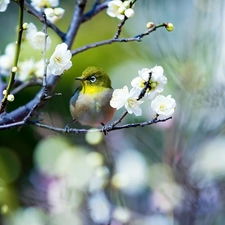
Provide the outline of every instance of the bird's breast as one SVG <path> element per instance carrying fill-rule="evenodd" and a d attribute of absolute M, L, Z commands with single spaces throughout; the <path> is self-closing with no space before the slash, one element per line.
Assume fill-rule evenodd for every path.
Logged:
<path fill-rule="evenodd" d="M 79 122 L 84 125 L 97 126 L 101 125 L 102 123 L 106 123 L 110 120 L 112 119 L 115 109 L 112 108 L 109 103 L 111 99 L 113 90 L 114 89 L 106 88 L 100 92 L 95 93 L 91 92 L 91 93 L 86 92 L 84 93 L 80 92 L 77 98 L 73 100 L 73 96 L 71 99 L 70 110 L 73 118 L 77 120 Z"/>

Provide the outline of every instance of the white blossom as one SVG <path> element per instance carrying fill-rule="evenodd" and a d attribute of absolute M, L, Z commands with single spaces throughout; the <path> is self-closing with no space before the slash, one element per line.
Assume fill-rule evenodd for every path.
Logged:
<path fill-rule="evenodd" d="M 18 80 L 22 81 L 26 81 L 27 80 L 33 75 L 34 75 L 34 68 L 35 62 L 33 58 L 30 59 L 20 63 L 19 66 L 19 75 L 17 76 Z"/>
<path fill-rule="evenodd" d="M 10 0 L 0 0 L 0 12 L 2 12 L 6 11 L 7 8 L 9 3 L 10 3 Z"/>
<path fill-rule="evenodd" d="M 45 42 L 46 34 L 44 32 L 40 31 L 38 31 L 36 27 L 33 23 L 29 23 L 29 25 L 26 33 L 26 37 L 28 41 L 29 41 L 34 49 L 37 49 L 43 51 L 45 50 Z M 51 45 L 51 40 L 49 36 L 47 36 L 46 43 L 46 49 L 47 51 L 50 47 Z"/>
<path fill-rule="evenodd" d="M 163 91 L 164 87 L 167 82 L 167 78 L 165 77 L 163 73 L 164 71 L 162 67 L 160 66 L 155 66 L 155 67 L 150 69 L 146 68 L 141 69 L 143 70 L 138 71 L 139 75 L 139 77 L 134 78 L 131 83 L 132 86 L 136 89 L 142 90 L 145 86 L 147 81 L 149 81 L 150 89 L 149 87 L 146 92 L 146 97 L 150 98 L 148 99 L 153 99 L 156 95 L 161 93 Z M 149 76 L 151 75 L 151 77 L 150 82 L 149 80 Z"/>
<path fill-rule="evenodd" d="M 36 62 L 35 63 L 34 68 L 35 72 L 35 76 L 38 78 L 43 78 L 45 68 L 45 64 L 44 59 L 42 59 Z M 47 76 L 50 75 L 51 72 L 48 68 L 47 66 L 47 74 L 46 74 Z"/>
<path fill-rule="evenodd" d="M 122 20 L 126 17 L 125 16 L 129 18 L 133 16 L 134 14 L 134 10 L 130 8 L 130 5 L 131 1 L 126 1 L 122 2 L 121 0 L 113 0 L 108 3 L 107 14 L 112 17 L 116 17 L 121 20 Z"/>
<path fill-rule="evenodd" d="M 68 48 L 67 44 L 63 43 L 58 45 L 57 46 L 55 50 L 50 59 L 50 63 L 49 63 L 48 67 L 51 71 L 53 75 L 61 75 L 64 71 L 69 69 L 72 65 L 71 59 L 72 55 L 70 51 Z"/>
<path fill-rule="evenodd" d="M 66 11 L 62 8 L 58 8 L 60 7 L 56 8 L 46 8 L 44 11 L 48 20 L 52 23 L 54 23 L 58 21 L 58 20 L 62 18 L 65 12 Z"/>
<path fill-rule="evenodd" d="M 151 108 L 159 115 L 166 116 L 168 117 L 173 115 L 176 105 L 176 103 L 174 99 L 169 95 L 166 97 L 162 95 L 158 95 L 151 103 Z"/>
<path fill-rule="evenodd" d="M 124 13 L 126 17 L 130 18 L 134 16 L 134 10 L 130 8 L 128 9 L 126 9 Z"/>
<path fill-rule="evenodd" d="M 5 50 L 5 54 L 0 56 L 0 68 L 1 74 L 5 75 L 9 74 L 9 72 L 13 65 L 13 63 L 15 52 L 15 45 L 14 43 L 10 43 L 6 46 Z"/>
<path fill-rule="evenodd" d="M 108 3 L 107 14 L 112 17 L 116 17 L 121 20 L 125 19 L 124 18 L 123 12 L 124 13 L 126 9 L 126 7 L 122 4 L 124 3 L 120 0 L 115 0 L 111 1 Z"/>
<path fill-rule="evenodd" d="M 40 9 L 42 8 L 46 8 L 57 7 L 59 4 L 59 0 L 31 0 L 31 5 L 38 11 L 42 10 Z"/>
<path fill-rule="evenodd" d="M 142 101 L 137 100 L 140 93 L 136 90 L 138 89 L 131 89 L 130 93 L 127 86 L 122 87 L 124 88 L 119 89 L 115 89 L 113 93 L 112 98 L 110 102 L 111 107 L 116 108 L 117 110 L 125 106 L 125 107 L 129 114 L 130 114 L 134 113 L 136 116 L 140 116 L 142 113 L 142 111 L 139 105 L 144 102 Z"/>
<path fill-rule="evenodd" d="M 88 201 L 88 205 L 90 210 L 90 216 L 92 220 L 96 223 L 106 224 L 109 222 L 110 218 L 110 204 L 108 200 L 103 192 L 99 192 L 99 193 L 94 194 L 90 197 Z"/>

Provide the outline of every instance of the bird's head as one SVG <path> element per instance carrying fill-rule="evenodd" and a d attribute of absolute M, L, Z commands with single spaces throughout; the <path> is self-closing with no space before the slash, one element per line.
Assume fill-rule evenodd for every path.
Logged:
<path fill-rule="evenodd" d="M 75 79 L 80 81 L 82 82 L 83 90 L 84 91 L 92 92 L 100 90 L 106 88 L 111 88 L 111 81 L 109 77 L 106 72 L 102 69 L 97 67 L 92 66 L 87 68 L 83 71 L 82 76 L 75 78 Z"/>

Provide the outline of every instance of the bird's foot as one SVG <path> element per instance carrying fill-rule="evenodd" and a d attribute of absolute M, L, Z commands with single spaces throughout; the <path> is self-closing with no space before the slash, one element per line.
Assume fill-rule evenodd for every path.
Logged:
<path fill-rule="evenodd" d="M 103 131 L 104 135 L 107 135 L 108 131 L 108 129 L 107 125 L 106 125 L 103 123 L 101 123 L 103 127 L 102 128 L 102 133 Z"/>
<path fill-rule="evenodd" d="M 68 123 L 64 128 L 63 132 L 66 134 L 70 132 L 70 128 Z"/>

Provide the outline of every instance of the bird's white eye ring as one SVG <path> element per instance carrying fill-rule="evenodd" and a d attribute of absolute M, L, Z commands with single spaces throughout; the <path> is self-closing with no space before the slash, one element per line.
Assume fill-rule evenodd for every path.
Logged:
<path fill-rule="evenodd" d="M 90 80 L 91 84 L 92 83 L 96 82 L 96 77 L 95 76 L 91 76 L 89 80 Z"/>

